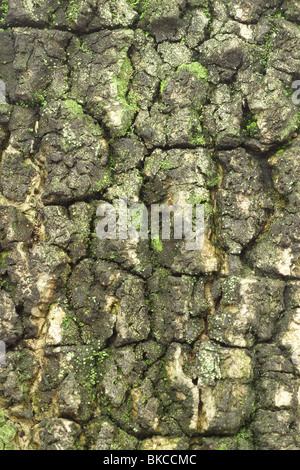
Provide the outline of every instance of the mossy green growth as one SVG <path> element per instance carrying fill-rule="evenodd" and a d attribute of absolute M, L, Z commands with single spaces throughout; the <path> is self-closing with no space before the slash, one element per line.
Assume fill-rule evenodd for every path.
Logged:
<path fill-rule="evenodd" d="M 66 100 L 65 103 L 66 106 L 71 115 L 75 117 L 80 116 L 84 116 L 83 108 L 77 102 L 73 100 Z"/>
<path fill-rule="evenodd" d="M 79 0 L 71 0 L 68 6 L 68 8 L 66 12 L 66 16 L 67 20 L 71 21 L 75 21 L 77 18 L 79 14 L 80 8 Z"/>
<path fill-rule="evenodd" d="M 14 426 L 10 423 L 7 422 L 4 416 L 4 412 L 0 409 L 0 451 L 3 450 L 16 450 L 16 447 L 13 441 L 16 435 L 16 430 Z"/>
<path fill-rule="evenodd" d="M 0 8 L 0 23 L 4 22 L 6 17 L 8 13 L 9 6 L 8 4 L 8 0 L 2 0 Z"/>
<path fill-rule="evenodd" d="M 0 255 L 0 266 L 5 267 L 7 267 L 8 266 L 5 261 L 6 258 L 9 254 L 9 252 L 2 252 Z"/>
<path fill-rule="evenodd" d="M 205 146 L 206 144 L 206 142 L 203 136 L 198 136 L 200 137 L 196 137 L 192 139 L 191 144 L 191 145 L 196 146 Z"/>
<path fill-rule="evenodd" d="M 151 14 L 151 6 L 152 0 L 139 0 L 139 4 L 141 4 L 141 11 L 140 18 L 141 20 L 145 18 L 145 16 Z"/>
<path fill-rule="evenodd" d="M 69 99 L 64 102 L 64 106 L 65 105 L 68 111 L 73 118 L 79 118 L 84 121 L 85 126 L 87 126 L 87 132 L 92 135 L 98 137 L 102 137 L 102 131 L 95 120 L 90 116 L 85 113 L 81 105 L 73 100 Z M 75 142 L 79 141 L 78 140 L 78 136 L 73 133 L 69 136 L 71 143 L 75 136 Z M 68 137 L 66 134 L 64 144 L 68 144 Z"/>
<path fill-rule="evenodd" d="M 133 74 L 133 70 L 130 59 L 127 56 L 122 65 L 119 73 L 114 79 L 115 82 L 117 87 L 119 97 L 125 100 L 131 78 Z"/>
<path fill-rule="evenodd" d="M 238 441 L 243 440 L 252 440 L 253 438 L 253 432 L 252 434 L 251 430 L 247 430 L 246 428 L 243 428 L 238 434 L 236 437 Z"/>
<path fill-rule="evenodd" d="M 228 443 L 223 442 L 225 443 L 218 444 L 220 445 L 216 447 L 215 450 L 218 451 L 228 451 L 230 450 L 227 444 Z"/>
<path fill-rule="evenodd" d="M 97 183 L 97 187 L 98 191 L 102 191 L 106 187 L 110 180 L 109 177 L 110 176 L 108 172 L 106 172 L 103 177 L 101 181 L 100 179 Z"/>
<path fill-rule="evenodd" d="M 213 187 L 217 186 L 218 182 L 220 178 L 220 175 L 218 175 L 215 177 L 207 180 L 206 185 L 207 183 L 208 188 L 215 188 Z"/>
<path fill-rule="evenodd" d="M 287 146 L 292 143 L 292 138 L 293 134 L 299 130 L 300 126 L 300 113 L 298 110 L 290 120 L 289 125 L 283 128 L 279 134 L 280 141 L 282 142 L 286 142 L 286 146 Z"/>
<path fill-rule="evenodd" d="M 194 205 L 198 205 L 202 204 L 207 201 L 207 197 L 202 195 L 196 195 L 194 194 L 190 196 L 188 200 L 188 204 Z"/>
<path fill-rule="evenodd" d="M 247 125 L 246 130 L 247 128 L 247 133 L 253 138 L 258 137 L 259 132 L 258 129 L 257 121 L 254 121 Z"/>
<path fill-rule="evenodd" d="M 92 351 L 90 355 L 87 359 L 88 360 L 92 363 L 88 366 L 86 379 L 85 380 L 84 387 L 90 388 L 90 389 L 94 387 L 97 383 L 98 372 L 97 371 L 97 366 L 98 366 L 103 363 L 105 359 L 110 357 L 109 351 L 107 348 L 106 350 L 100 351 L 95 351 L 97 350 Z"/>
<path fill-rule="evenodd" d="M 242 124 L 242 128 L 243 132 L 246 137 L 255 138 L 259 138 L 260 136 L 260 132 L 257 120 L 257 118 L 253 113 L 249 111 L 243 117 Z"/>
<path fill-rule="evenodd" d="M 191 133 L 191 145 L 195 147 L 202 146 L 200 147 L 206 146 L 206 142 L 204 137 L 202 133 L 202 126 L 200 125 L 198 125 L 198 127 L 193 129 Z"/>
<path fill-rule="evenodd" d="M 154 251 L 158 252 L 162 252 L 163 250 L 163 248 L 161 240 L 157 239 L 152 239 L 151 241 L 151 245 Z"/>
<path fill-rule="evenodd" d="M 206 80 L 208 77 L 208 70 L 198 62 L 192 62 L 194 63 L 187 64 L 183 64 L 179 66 L 177 70 L 186 69 L 190 71 L 200 80 Z"/>
<path fill-rule="evenodd" d="M 141 0 L 127 0 L 127 2 L 133 9 L 137 9 L 141 3 Z"/>
<path fill-rule="evenodd" d="M 209 203 L 205 203 L 204 206 L 204 211 L 205 215 L 210 216 L 212 216 L 214 214 L 214 210 L 213 206 Z"/>
<path fill-rule="evenodd" d="M 118 136 L 121 135 L 125 135 L 130 128 L 132 124 L 132 120 L 136 112 L 139 96 L 135 93 L 128 92 L 130 83 L 134 72 L 130 59 L 126 57 L 117 76 L 113 77 L 113 82 L 117 90 L 118 99 L 122 104 L 122 125 L 118 132 Z"/>
<path fill-rule="evenodd" d="M 170 162 L 166 161 L 161 161 L 160 164 L 162 170 L 169 171 L 173 166 L 174 165 Z"/>
<path fill-rule="evenodd" d="M 201 124 L 200 124 L 203 118 L 203 116 L 199 116 L 197 109 L 193 110 L 193 114 L 191 119 L 189 123 L 190 127 L 190 139 L 191 137 L 190 144 L 194 147 L 201 146 L 205 146 L 206 142 L 204 137 L 202 133 L 202 128 Z"/>
<path fill-rule="evenodd" d="M 164 89 L 166 85 L 166 81 L 162 80 L 164 81 L 161 81 L 160 88 L 160 92 L 162 96 Z"/>
<path fill-rule="evenodd" d="M 46 92 L 40 93 L 36 92 L 34 95 L 34 100 L 37 101 L 40 106 L 42 106 L 42 107 L 47 105 L 47 100 L 46 102 L 45 96 Z M 34 101 L 32 104 L 34 105 Z"/>

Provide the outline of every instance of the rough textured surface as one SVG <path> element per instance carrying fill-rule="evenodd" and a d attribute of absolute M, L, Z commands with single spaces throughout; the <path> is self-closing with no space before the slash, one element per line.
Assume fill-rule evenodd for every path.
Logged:
<path fill-rule="evenodd" d="M 300 221 L 297 207 L 300 201 L 300 159 L 299 110 L 292 100 L 292 82 L 300 79 L 300 4 L 298 0 L 51 0 L 38 1 L 0 0 L 0 77 L 6 86 L 6 102 L 0 105 L 0 339 L 7 344 L 7 365 L 0 365 L 0 450 L 22 449 L 173 450 L 300 450 Z M 149 204 L 186 202 L 205 205 L 205 242 L 201 253 L 185 251 L 182 241 L 97 240 L 96 236 L 96 211 L 101 200 L 114 204 L 125 194 L 129 202 Z"/>

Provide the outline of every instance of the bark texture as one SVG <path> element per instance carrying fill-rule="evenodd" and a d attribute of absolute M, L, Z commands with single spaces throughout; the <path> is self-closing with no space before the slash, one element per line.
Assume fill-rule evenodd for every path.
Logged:
<path fill-rule="evenodd" d="M 0 338 L 7 346 L 7 364 L 0 366 L 0 449 L 98 449 L 229 450 L 300 449 L 300 276 L 299 243 L 300 159 L 299 110 L 292 100 L 292 83 L 300 78 L 300 0 L 0 0 L 0 99 Z M 100 240 L 96 237 L 97 209 L 101 200 L 117 205 L 119 196 L 126 196 L 129 203 L 153 204 L 186 202 L 205 205 L 205 244 L 200 253 L 184 251 L 184 241 L 158 241 Z"/>

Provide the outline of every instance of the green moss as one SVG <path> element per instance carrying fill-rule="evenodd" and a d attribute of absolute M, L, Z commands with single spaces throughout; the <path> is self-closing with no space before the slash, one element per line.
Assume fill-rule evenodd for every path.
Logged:
<path fill-rule="evenodd" d="M 191 143 L 192 146 L 205 146 L 206 144 L 206 142 L 203 135 L 197 135 L 193 134 L 192 136 Z"/>
<path fill-rule="evenodd" d="M 238 277 L 236 276 L 231 276 L 223 281 L 222 286 L 223 298 L 223 302 L 229 304 L 230 304 L 235 301 L 238 295 L 240 285 L 240 281 Z"/>
<path fill-rule="evenodd" d="M 161 161 L 163 162 L 160 162 L 161 169 L 166 170 L 164 171 L 169 171 L 173 166 L 174 165 L 170 162 L 166 161 Z"/>
<path fill-rule="evenodd" d="M 216 451 L 229 451 L 229 449 L 226 443 L 224 443 L 215 448 Z"/>
<path fill-rule="evenodd" d="M 213 187 L 217 186 L 220 176 L 221 175 L 217 175 L 216 177 L 209 180 L 208 179 L 206 183 L 209 188 L 213 188 Z"/>
<path fill-rule="evenodd" d="M 0 256 L 0 265 L 3 269 L 4 268 L 8 267 L 8 264 L 5 262 L 6 258 L 9 254 L 9 252 L 2 252 Z"/>
<path fill-rule="evenodd" d="M 102 180 L 98 181 L 97 183 L 97 187 L 98 191 L 102 191 L 107 185 L 109 182 L 109 173 L 105 173 L 105 174 Z"/>
<path fill-rule="evenodd" d="M 273 43 L 272 39 L 273 35 L 276 31 L 276 29 L 274 25 L 273 25 L 270 31 L 265 35 L 264 39 L 265 43 L 263 47 L 260 49 L 259 53 L 258 58 L 265 69 L 268 63 L 270 55 L 272 51 L 273 47 Z"/>
<path fill-rule="evenodd" d="M 141 0 L 127 0 L 127 2 L 133 9 L 137 9 L 141 3 Z"/>
<path fill-rule="evenodd" d="M 153 239 L 152 241 L 151 239 L 151 245 L 154 251 L 155 250 L 157 252 L 162 252 L 163 250 L 163 248 L 161 240 L 157 239 Z"/>
<path fill-rule="evenodd" d="M 23 108 L 27 108 L 30 106 L 22 100 L 18 102 L 16 102 L 16 105 L 21 107 Z"/>
<path fill-rule="evenodd" d="M 166 85 L 166 81 L 163 80 L 162 82 L 161 80 L 160 89 L 161 94 L 163 94 L 163 91 Z"/>
<path fill-rule="evenodd" d="M 258 128 L 257 121 L 254 121 L 249 124 L 248 124 L 246 128 L 247 132 L 248 133 L 250 137 L 254 138 L 259 137 L 259 132 Z"/>
<path fill-rule="evenodd" d="M 194 147 L 201 146 L 205 146 L 206 142 L 204 137 L 202 133 L 202 128 L 201 124 L 200 124 L 203 118 L 203 116 L 199 116 L 197 110 L 193 110 L 192 118 L 191 118 L 189 123 L 190 129 L 190 144 Z"/>
<path fill-rule="evenodd" d="M 114 79 L 117 86 L 118 94 L 122 99 L 126 99 L 126 96 L 131 78 L 133 74 L 133 69 L 129 58 L 127 56 L 121 67 L 119 74 Z"/>
<path fill-rule="evenodd" d="M 78 333 L 77 322 L 77 318 L 75 317 L 71 318 L 66 316 L 63 320 L 63 336 L 62 343 L 60 344 L 65 345 L 74 344 L 76 341 Z"/>
<path fill-rule="evenodd" d="M 194 205 L 199 205 L 203 203 L 204 202 L 206 202 L 207 198 L 200 195 L 191 195 L 188 200 L 188 203 Z"/>
<path fill-rule="evenodd" d="M 39 105 L 43 106 L 47 105 L 47 101 L 45 99 L 45 94 L 46 94 L 45 92 L 41 93 L 37 93 L 37 91 L 34 95 L 34 101 L 36 101 L 40 104 Z"/>
<path fill-rule="evenodd" d="M 0 23 L 4 22 L 6 17 L 8 13 L 9 6 L 8 4 L 8 0 L 2 0 L 0 8 Z"/>
<path fill-rule="evenodd" d="M 151 1 L 153 0 L 140 0 L 139 3 L 142 3 L 141 10 L 140 19 L 144 19 L 146 15 L 151 13 Z"/>
<path fill-rule="evenodd" d="M 16 435 L 16 430 L 14 426 L 6 421 L 4 416 L 4 412 L 0 409 L 0 450 L 16 450 L 16 447 L 13 441 Z"/>
<path fill-rule="evenodd" d="M 242 126 L 244 134 L 248 137 L 253 138 L 259 138 L 260 134 L 260 133 L 257 121 L 255 115 L 250 112 L 249 112 L 243 117 L 243 121 Z"/>
<path fill-rule="evenodd" d="M 288 126 L 281 131 L 280 136 L 281 141 L 285 141 L 285 140 L 289 139 L 289 143 L 292 141 L 290 140 L 294 132 L 295 132 L 299 129 L 300 125 L 300 112 L 294 115 L 294 116 L 291 120 L 289 126 Z"/>
<path fill-rule="evenodd" d="M 66 12 L 66 16 L 67 20 L 71 21 L 75 21 L 77 18 L 79 14 L 80 7 L 79 2 L 78 0 L 71 0 L 68 6 L 68 8 Z"/>
<path fill-rule="evenodd" d="M 205 215 L 212 216 L 214 214 L 214 210 L 212 205 L 209 203 L 205 203 L 204 206 L 204 211 Z"/>
<path fill-rule="evenodd" d="M 247 428 L 243 428 L 236 437 L 238 441 L 243 440 L 251 440 L 253 439 L 253 435 L 251 431 L 246 429 Z"/>
<path fill-rule="evenodd" d="M 119 74 L 113 77 L 113 83 L 117 89 L 118 99 L 121 101 L 123 110 L 123 123 L 122 128 L 118 134 L 125 135 L 130 128 L 132 123 L 132 120 L 137 110 L 137 105 L 139 98 L 137 93 L 128 93 L 129 87 L 134 71 L 132 67 L 130 59 L 127 56 L 121 67 Z"/>
<path fill-rule="evenodd" d="M 9 252 L 2 252 L 0 256 L 0 258 L 3 262 L 7 256 L 8 256 Z"/>
<path fill-rule="evenodd" d="M 186 69 L 190 71 L 200 80 L 207 79 L 208 77 L 208 70 L 198 62 L 194 62 L 190 64 L 183 64 L 180 66 L 179 66 L 177 70 Z"/>
<path fill-rule="evenodd" d="M 71 115 L 75 117 L 80 116 L 84 116 L 84 113 L 82 108 L 76 101 L 72 100 L 66 100 L 65 103 L 66 106 Z"/>

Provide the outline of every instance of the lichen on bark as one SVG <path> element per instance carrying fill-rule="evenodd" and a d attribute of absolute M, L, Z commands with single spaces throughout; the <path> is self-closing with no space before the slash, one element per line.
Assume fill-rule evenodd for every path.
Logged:
<path fill-rule="evenodd" d="M 0 450 L 299 450 L 300 318 L 299 203 L 300 199 L 299 132 L 299 109 L 292 99 L 292 83 L 299 78 L 300 8 L 298 0 L 90 0 L 50 1 L 0 0 L 0 79 L 5 85 L 5 102 L 0 104 L 0 340 L 6 344 L 6 363 L 0 365 Z M 130 204 L 198 204 L 204 206 L 205 228 L 203 249 L 199 252 L 186 251 L 184 240 L 101 240 L 96 236 L 97 208 L 101 202 L 111 203 L 118 211 L 118 199 L 124 195 Z"/>

